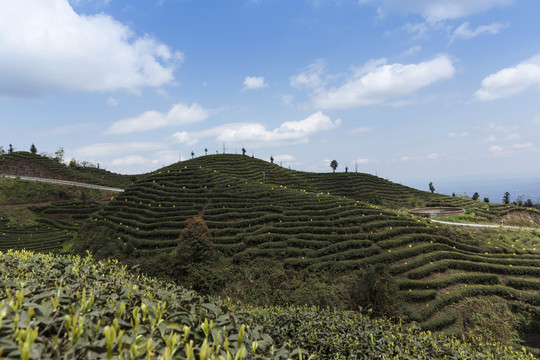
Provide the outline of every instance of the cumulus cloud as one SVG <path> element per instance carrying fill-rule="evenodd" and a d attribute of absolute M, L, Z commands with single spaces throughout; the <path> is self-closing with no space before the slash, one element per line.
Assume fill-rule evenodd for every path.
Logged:
<path fill-rule="evenodd" d="M 400 0 L 372 0 L 379 5 L 378 12 L 382 17 L 390 13 L 399 13 L 404 15 L 412 13 L 420 15 L 429 22 L 434 22 L 460 18 L 487 11 L 493 8 L 506 6 L 511 4 L 514 0 L 410 0 L 406 1 Z M 363 0 L 359 3 L 364 3 L 367 1 Z"/>
<path fill-rule="evenodd" d="M 199 104 L 194 103 L 189 106 L 180 103 L 173 106 L 169 112 L 165 113 L 153 110 L 144 112 L 136 117 L 120 120 L 111 125 L 106 131 L 106 134 L 123 134 L 146 131 L 169 126 L 182 125 L 190 123 L 204 121 L 209 115 L 209 111 L 203 108 Z"/>
<path fill-rule="evenodd" d="M 337 127 L 341 122 L 340 118 L 334 122 L 320 111 L 301 121 L 292 121 L 283 123 L 280 127 L 272 130 L 268 130 L 261 124 L 256 123 L 244 125 L 238 128 L 225 129 L 216 139 L 220 142 L 227 142 L 239 144 L 246 143 L 253 145 L 263 144 L 300 143 L 305 143 L 309 142 L 309 135 L 318 132 L 331 129 Z"/>
<path fill-rule="evenodd" d="M 314 63 L 310 65 L 299 73 L 291 77 L 289 83 L 291 87 L 296 88 L 305 88 L 312 89 L 320 87 L 323 83 L 322 77 L 325 72 L 326 62 L 321 59 L 317 59 Z"/>
<path fill-rule="evenodd" d="M 265 81 L 264 77 L 250 76 L 246 76 L 243 82 L 244 86 L 243 90 L 254 90 L 264 88 L 269 86 L 265 83 Z"/>
<path fill-rule="evenodd" d="M 507 97 L 518 94 L 529 89 L 540 88 L 540 55 L 537 55 L 532 58 L 525 61 L 515 66 L 506 68 L 490 75 L 483 79 L 481 84 L 481 88 L 475 92 L 474 97 L 480 101 L 490 101 L 501 98 Z"/>
<path fill-rule="evenodd" d="M 224 143 L 250 146 L 254 147 L 304 143 L 309 142 L 309 138 L 312 134 L 323 131 L 330 130 L 340 125 L 341 121 L 340 118 L 332 122 L 331 118 L 319 111 L 311 115 L 304 120 L 296 121 L 284 122 L 277 128 L 270 130 L 260 123 L 231 123 L 208 129 L 203 131 L 193 132 L 178 132 L 173 134 L 173 138 L 176 143 L 185 144 L 195 144 L 200 138 L 209 137 L 214 137 L 218 143 Z"/>
<path fill-rule="evenodd" d="M 441 80 L 450 78 L 454 75 L 455 71 L 452 61 L 447 55 L 441 55 L 431 60 L 414 64 L 403 65 L 398 63 L 387 65 L 381 65 L 379 61 L 368 63 L 368 73 L 365 67 L 360 69 L 341 86 L 336 88 L 316 90 L 312 100 L 316 107 L 325 109 L 330 108 L 349 108 L 383 103 L 410 95 L 414 92 Z"/>
<path fill-rule="evenodd" d="M 190 146 L 194 145 L 198 143 L 198 139 L 197 138 L 193 138 L 188 132 L 184 131 L 180 132 L 176 132 L 174 135 L 173 133 L 173 138 L 175 142 L 181 145 L 185 145 Z"/>
<path fill-rule="evenodd" d="M 485 34 L 492 35 L 497 34 L 504 28 L 508 27 L 508 24 L 498 23 L 491 23 L 493 24 L 479 26 L 473 29 L 470 28 L 470 25 L 467 21 L 455 29 L 453 33 L 451 41 L 453 41 L 459 38 L 467 40 Z"/>
<path fill-rule="evenodd" d="M 15 97 L 41 96 L 56 92 L 99 91 L 112 91 L 124 89 L 135 93 L 145 86 L 157 87 L 174 82 L 173 70 L 182 61 L 183 55 L 148 35 L 136 36 L 129 27 L 102 13 L 88 16 L 76 13 L 67 0 L 18 0 L 0 2 L 0 73 L 0 96 Z"/>

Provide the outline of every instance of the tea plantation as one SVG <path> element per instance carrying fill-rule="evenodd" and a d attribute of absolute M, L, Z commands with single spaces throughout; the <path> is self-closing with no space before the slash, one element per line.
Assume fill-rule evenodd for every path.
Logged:
<path fill-rule="evenodd" d="M 196 294 L 177 286 L 132 273 L 115 260 L 97 261 L 90 256 L 82 257 L 75 256 L 61 257 L 53 255 L 11 251 L 0 253 L 1 272 L 0 283 L 4 290 L 0 294 L 0 356 L 5 359 L 273 359 L 372 359 L 402 358 L 407 359 L 431 358 L 510 359 L 531 359 L 532 355 L 525 351 L 494 344 L 444 338 L 383 320 L 373 320 L 356 313 L 309 308 L 247 308 Z"/>
<path fill-rule="evenodd" d="M 465 198 L 422 192 L 371 175 L 356 173 L 334 173 L 320 174 L 295 171 L 242 155 L 210 155 L 178 163 L 126 181 L 125 192 L 117 194 L 107 204 L 70 199 L 30 208 L 37 218 L 33 225 L 21 225 L 15 230 L 12 224 L 0 221 L 0 236 L 4 231 L 9 241 L 0 243 L 3 248 L 30 248 L 41 251 L 49 248 L 32 247 L 32 238 L 53 239 L 40 244 L 73 244 L 73 251 L 84 254 L 87 249 L 100 258 L 116 258 L 147 273 L 174 280 L 202 291 L 270 307 L 251 307 L 248 323 L 266 324 L 266 330 L 278 347 L 293 339 L 300 339 L 286 351 L 302 347 L 311 354 L 325 358 L 324 354 L 341 354 L 334 358 L 371 358 L 363 355 L 367 348 L 389 351 L 388 345 L 411 337 L 435 344 L 437 337 L 383 321 L 378 323 L 357 312 L 343 312 L 344 308 L 358 311 L 358 306 L 373 307 L 373 315 L 385 315 L 428 331 L 467 337 L 462 340 L 446 340 L 434 347 L 419 346 L 425 350 L 448 351 L 465 346 L 471 358 L 518 358 L 526 353 L 496 353 L 504 348 L 479 343 L 499 341 L 540 354 L 540 266 L 539 231 L 496 229 L 459 229 L 441 225 L 407 214 L 407 208 L 430 206 L 461 206 L 477 220 L 496 222 L 500 217 L 523 209 L 512 205 L 488 204 Z M 187 223 L 199 217 L 208 228 L 213 246 L 204 262 L 191 264 L 189 269 L 182 268 L 179 242 Z M 388 353 L 401 358 L 417 358 L 421 353 L 401 349 Z M 286 303 L 332 306 L 335 310 L 323 310 L 309 307 L 287 308 Z M 372 330 L 379 329 L 377 335 L 357 325 L 363 322 Z M 442 357 L 443 352 L 429 353 L 426 357 Z M 464 358 L 453 353 L 443 353 L 451 358 Z M 119 182 L 102 184 L 118 187 Z M 300 318 L 313 319 L 303 324 Z M 371 339 L 369 344 L 360 341 Z"/>

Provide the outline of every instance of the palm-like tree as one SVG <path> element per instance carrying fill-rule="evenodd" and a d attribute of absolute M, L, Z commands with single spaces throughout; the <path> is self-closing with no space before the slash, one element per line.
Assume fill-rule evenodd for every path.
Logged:
<path fill-rule="evenodd" d="M 336 160 L 332 160 L 330 164 L 330 166 L 333 170 L 334 174 L 338 166 L 338 162 Z"/>

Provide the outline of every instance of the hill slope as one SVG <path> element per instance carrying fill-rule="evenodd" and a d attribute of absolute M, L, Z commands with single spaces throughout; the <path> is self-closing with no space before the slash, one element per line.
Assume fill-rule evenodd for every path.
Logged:
<path fill-rule="evenodd" d="M 3 265 L 0 281 L 3 290 L 0 294 L 0 356 L 9 359 L 47 359 L 70 358 L 93 359 L 169 359 L 173 358 L 192 359 L 301 359 L 298 348 L 302 348 L 302 355 L 312 355 L 314 359 L 437 358 L 506 359 L 531 359 L 531 354 L 495 344 L 484 343 L 474 340 L 469 343 L 437 336 L 391 323 L 386 320 L 373 320 L 359 314 L 309 308 L 249 308 L 198 295 L 181 287 L 129 272 L 114 260 L 97 261 L 91 257 L 61 257 L 52 255 L 10 251 L 5 253 L 0 251 L 0 261 Z"/>
<path fill-rule="evenodd" d="M 258 160 L 238 155 L 213 155 L 171 165 L 139 179 L 94 216 L 91 224 L 79 234 L 79 249 L 89 249 L 101 256 L 114 256 L 145 264 L 153 257 L 162 263 L 171 262 L 187 220 L 200 215 L 209 227 L 215 247 L 222 258 L 232 259 L 236 270 L 260 265 L 272 261 L 299 276 L 319 274 L 329 283 L 355 273 L 363 274 L 370 267 L 381 263 L 397 288 L 398 296 L 404 303 L 398 312 L 408 321 L 420 323 L 423 328 L 459 333 L 467 328 L 463 312 L 479 303 L 466 303 L 471 298 L 502 305 L 501 312 L 512 309 L 508 322 L 515 321 L 515 312 L 528 317 L 507 333 L 518 338 L 518 330 L 535 334 L 540 312 L 540 295 L 533 289 L 540 289 L 540 251 L 536 250 L 540 240 L 537 232 L 502 233 L 498 230 L 476 233 L 439 226 L 407 214 L 365 202 L 376 191 L 381 202 L 400 206 L 401 202 L 418 199 L 427 203 L 461 204 L 466 207 L 485 206 L 469 200 L 425 193 L 364 174 L 315 174 L 292 171 Z M 509 206 L 490 206 L 484 209 L 485 214 L 494 217 L 514 209 Z M 538 347 L 538 341 L 530 338 L 529 345 Z M 255 281 L 248 273 L 246 282 Z M 249 294 L 250 284 L 242 291 Z"/>
<path fill-rule="evenodd" d="M 31 152 L 16 152 L 0 155 L 0 174 L 5 174 L 48 178 L 61 180 L 76 181 L 99 185 L 122 188 L 126 187 L 136 180 L 139 175 L 124 175 L 116 174 L 106 170 L 93 167 L 84 167 L 80 166 L 72 167 L 67 166 L 48 157 L 30 153 Z"/>

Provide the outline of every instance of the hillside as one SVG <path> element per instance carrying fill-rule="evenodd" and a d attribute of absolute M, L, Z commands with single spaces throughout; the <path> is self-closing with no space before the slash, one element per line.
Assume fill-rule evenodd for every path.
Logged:
<path fill-rule="evenodd" d="M 3 289 L 0 293 L 0 357 L 8 359 L 56 359 L 60 358 L 97 359 L 285 359 L 351 359 L 421 358 L 532 359 L 531 355 L 523 351 L 491 343 L 484 343 L 474 340 L 468 342 L 437 336 L 391 323 L 385 319 L 374 320 L 356 313 L 332 311 L 306 307 L 300 308 L 253 308 L 199 295 L 184 288 L 133 273 L 120 266 L 116 260 L 97 261 L 90 256 L 61 257 L 50 254 L 35 254 L 31 252 L 0 251 L 0 261 L 3 270 L 0 274 L 0 283 Z"/>
<path fill-rule="evenodd" d="M 97 213 L 79 234 L 76 247 L 80 252 L 89 249 L 99 256 L 113 256 L 141 266 L 147 272 L 189 282 L 189 286 L 255 303 L 285 304 L 289 302 L 336 306 L 340 308 L 372 307 L 377 314 L 401 317 L 426 329 L 458 334 L 476 329 L 483 336 L 504 341 L 524 340 L 532 348 L 538 347 L 540 303 L 540 253 L 537 249 L 540 239 L 536 231 L 466 230 L 440 226 L 398 210 L 412 203 L 419 205 L 459 205 L 493 219 L 517 210 L 513 206 L 484 204 L 470 200 L 421 192 L 368 175 L 352 173 L 316 174 L 293 171 L 259 160 L 239 155 L 212 155 L 174 164 L 142 177 Z M 179 271 L 175 271 L 178 240 L 188 220 L 200 215 L 209 228 L 217 255 L 208 255 L 212 262 Z M 496 334 L 484 320 L 492 316 L 499 318 Z M 476 307 L 487 309 L 480 320 L 474 317 Z M 383 283 L 388 285 L 383 290 L 375 287 Z M 372 284 L 370 277 L 381 280 Z"/>
<path fill-rule="evenodd" d="M 122 188 L 126 187 L 136 180 L 139 175 L 126 175 L 116 174 L 106 170 L 93 167 L 85 167 L 79 166 L 71 167 L 56 161 L 48 157 L 28 152 L 14 152 L 12 153 L 4 154 L 0 156 L 0 174 L 6 174 L 24 176 L 38 177 L 81 182 L 98 185 Z"/>
<path fill-rule="evenodd" d="M 0 250 L 17 249 L 24 249 L 40 251 L 68 251 L 81 223 L 109 201 L 115 192 L 49 183 L 28 181 L 0 177 Z"/>

